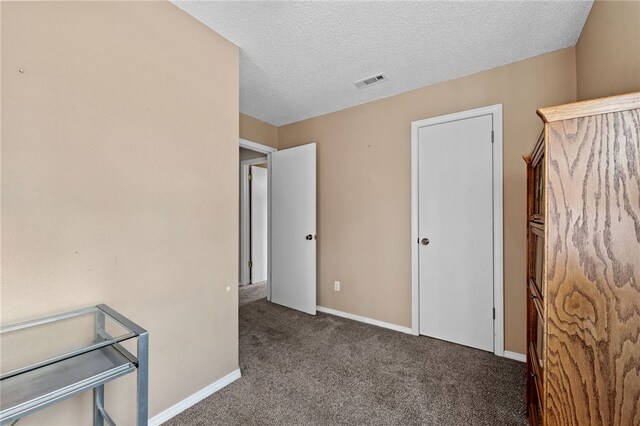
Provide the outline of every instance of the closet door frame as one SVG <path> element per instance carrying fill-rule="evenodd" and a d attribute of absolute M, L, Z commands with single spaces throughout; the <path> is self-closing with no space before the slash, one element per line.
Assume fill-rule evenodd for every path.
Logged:
<path fill-rule="evenodd" d="M 523 355 L 504 351 L 504 306 L 503 233 L 503 144 L 502 103 L 484 107 L 411 122 L 411 238 L 412 268 L 412 316 L 411 329 L 413 335 L 419 335 L 419 268 L 418 189 L 419 174 L 418 155 L 419 129 L 425 126 L 439 124 L 491 114 L 493 119 L 493 234 L 493 254 L 494 270 L 493 281 L 495 314 L 494 323 L 494 355 L 520 359 Z"/>

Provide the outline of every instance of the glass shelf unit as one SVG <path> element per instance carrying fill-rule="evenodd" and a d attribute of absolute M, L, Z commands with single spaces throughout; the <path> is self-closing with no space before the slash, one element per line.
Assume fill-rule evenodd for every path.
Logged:
<path fill-rule="evenodd" d="M 94 389 L 94 425 L 115 424 L 104 407 L 104 384 L 129 373 L 137 372 L 137 425 L 147 425 L 148 411 L 148 332 L 106 305 L 98 305 L 73 311 L 8 325 L 0 327 L 1 354 L 2 364 L 0 368 L 0 425 L 11 424 L 29 414 L 84 391 Z M 136 356 L 124 347 L 136 343 Z"/>

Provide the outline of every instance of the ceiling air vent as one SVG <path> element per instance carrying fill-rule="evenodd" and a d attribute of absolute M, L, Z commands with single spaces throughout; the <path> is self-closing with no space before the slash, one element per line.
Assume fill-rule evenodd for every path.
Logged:
<path fill-rule="evenodd" d="M 379 74 L 354 82 L 353 84 L 359 89 L 387 81 L 388 79 L 385 74 Z"/>

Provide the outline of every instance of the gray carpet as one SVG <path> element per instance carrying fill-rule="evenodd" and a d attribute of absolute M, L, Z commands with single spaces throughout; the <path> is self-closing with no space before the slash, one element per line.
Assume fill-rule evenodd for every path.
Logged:
<path fill-rule="evenodd" d="M 241 306 L 267 297 L 267 291 L 266 280 L 265 282 L 253 284 L 248 285 L 239 287 L 239 305 Z"/>
<path fill-rule="evenodd" d="M 170 420 L 166 425 L 362 425 L 526 425 L 524 397 L 524 364 L 481 351 L 425 337 L 417 337 L 321 313 L 314 317 L 260 299 L 240 306 L 240 363 L 242 378 Z"/>

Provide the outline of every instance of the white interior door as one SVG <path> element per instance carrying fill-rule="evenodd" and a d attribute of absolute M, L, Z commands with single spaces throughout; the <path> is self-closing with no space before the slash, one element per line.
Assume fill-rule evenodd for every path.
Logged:
<path fill-rule="evenodd" d="M 259 166 L 251 166 L 251 266 L 251 283 L 259 283 L 267 280 L 267 179 L 267 169 Z"/>
<path fill-rule="evenodd" d="M 271 153 L 268 173 L 270 177 L 270 255 L 271 259 L 270 282 L 271 301 L 275 303 L 315 315 L 316 311 L 316 144 L 309 144 Z"/>
<path fill-rule="evenodd" d="M 419 266 L 419 321 L 421 334 L 493 352 L 493 241 L 492 120 L 491 114 L 471 118 L 423 127 L 419 129 L 418 144 L 418 190 Z"/>

